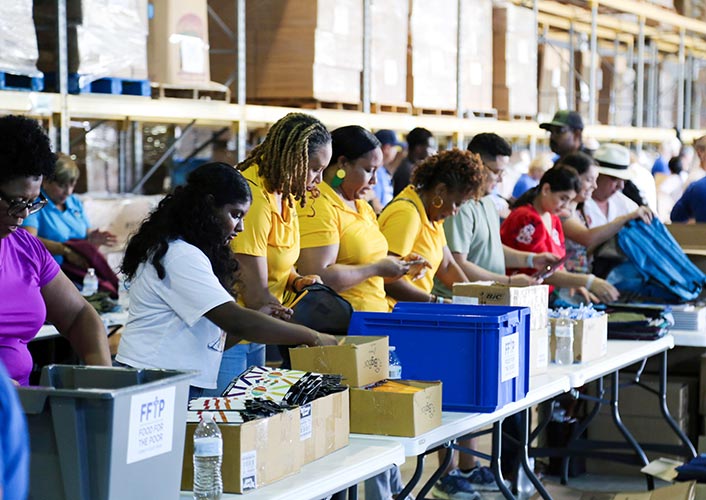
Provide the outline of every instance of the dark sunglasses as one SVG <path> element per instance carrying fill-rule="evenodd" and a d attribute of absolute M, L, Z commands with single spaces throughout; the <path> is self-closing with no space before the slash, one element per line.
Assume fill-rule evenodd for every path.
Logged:
<path fill-rule="evenodd" d="M 8 204 L 7 212 L 10 217 L 19 217 L 21 213 L 28 209 L 28 215 L 34 214 L 46 206 L 47 200 L 45 196 L 41 193 L 35 201 L 12 200 L 4 194 L 0 193 L 0 201 L 3 201 Z"/>

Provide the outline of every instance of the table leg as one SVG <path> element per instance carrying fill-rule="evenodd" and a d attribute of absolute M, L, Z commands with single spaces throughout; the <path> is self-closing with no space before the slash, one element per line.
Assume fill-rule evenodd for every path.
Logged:
<path fill-rule="evenodd" d="M 358 484 L 351 486 L 348 489 L 348 500 L 358 500 Z M 335 496 L 331 499 L 333 500 L 337 500 Z"/>
<path fill-rule="evenodd" d="M 340 491 L 332 495 L 331 500 L 342 500 L 351 499 L 355 497 L 351 496 L 353 490 L 355 490 L 355 495 L 357 499 L 357 484 L 350 487 L 346 490 Z"/>
<path fill-rule="evenodd" d="M 529 439 L 529 408 L 522 411 L 521 434 L 521 440 L 522 450 L 520 458 L 522 467 L 539 494 L 544 500 L 551 500 L 551 497 L 537 477 L 528 460 L 528 449 L 530 444 Z"/>
<path fill-rule="evenodd" d="M 450 448 L 447 448 L 446 454 L 441 464 L 434 472 L 428 481 L 424 485 L 421 489 L 417 498 L 421 500 L 426 499 L 428 493 L 434 485 L 441 477 L 446 469 L 447 469 L 452 460 L 454 450 Z M 403 500 L 407 497 L 400 495 L 397 497 Z"/>
<path fill-rule="evenodd" d="M 515 500 L 515 497 L 505 484 L 501 469 L 502 425 L 502 420 L 493 423 L 491 460 L 490 462 L 492 471 L 495 477 L 499 490 L 507 500 Z"/>
<path fill-rule="evenodd" d="M 647 465 L 649 462 L 643 450 L 639 444 L 622 422 L 619 411 L 619 371 L 616 371 L 611 374 L 611 413 L 614 423 L 630 446 L 632 447 L 639 460 L 641 461 L 643 465 Z M 654 490 L 654 480 L 652 476 L 646 474 L 647 485 L 649 490 Z"/>
<path fill-rule="evenodd" d="M 692 443 L 682 430 L 676 423 L 670 413 L 666 402 L 667 380 L 667 350 L 662 353 L 660 364 L 660 374 L 659 393 L 660 407 L 662 415 L 672 429 L 677 435 L 692 458 L 696 457 L 697 453 Z"/>
<path fill-rule="evenodd" d="M 413 476 L 403 489 L 397 496 L 398 498 L 403 499 L 410 495 L 413 489 L 419 481 L 422 475 L 424 464 L 425 454 L 417 455 L 417 464 Z"/>

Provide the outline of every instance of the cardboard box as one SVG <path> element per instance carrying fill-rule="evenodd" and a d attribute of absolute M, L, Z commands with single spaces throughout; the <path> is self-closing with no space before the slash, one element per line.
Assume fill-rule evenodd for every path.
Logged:
<path fill-rule="evenodd" d="M 338 346 L 306 347 L 293 348 L 289 350 L 293 369 L 329 374 L 341 374 L 343 378 L 342 382 L 351 387 L 360 387 L 369 385 L 388 378 L 389 364 L 388 337 L 352 336 L 340 337 Z"/>
<path fill-rule="evenodd" d="M 351 411 L 351 423 L 350 430 L 354 433 L 414 437 L 429 431 L 441 425 L 442 401 L 442 382 L 427 382 L 407 380 L 395 380 L 394 382 L 422 389 L 421 391 L 410 393 L 383 392 L 357 388 L 353 388 L 350 393 Z"/>
<path fill-rule="evenodd" d="M 371 102 L 381 104 L 399 104 L 406 103 L 407 57 L 408 32 L 409 0 L 376 0 L 371 3 L 371 55 L 370 94 Z"/>
<path fill-rule="evenodd" d="M 492 83 L 493 52 L 492 47 L 493 40 L 492 17 L 492 0 L 463 0 L 463 14 L 460 21 L 462 37 L 459 56 L 461 60 L 459 69 L 461 74 L 460 82 L 461 106 L 463 111 L 480 111 L 484 112 L 493 110 Z"/>
<path fill-rule="evenodd" d="M 684 250 L 706 250 L 706 224 L 701 223 L 691 224 L 684 224 L 674 223 L 666 226 L 670 233 Z"/>
<path fill-rule="evenodd" d="M 530 318 L 530 330 L 546 329 L 548 318 L 548 300 L 549 294 L 547 285 L 538 285 L 526 287 L 511 287 L 506 285 L 484 282 L 475 282 L 473 283 L 456 283 L 453 287 L 453 302 L 462 304 L 485 305 L 501 305 L 529 307 L 531 311 Z"/>
<path fill-rule="evenodd" d="M 549 336 L 546 328 L 542 328 L 540 329 L 530 331 L 530 366 L 529 371 L 530 377 L 536 375 L 547 372 L 550 358 Z"/>
<path fill-rule="evenodd" d="M 223 439 L 223 456 L 222 469 L 223 491 L 227 493 L 242 493 L 271 483 L 298 472 L 302 467 L 304 446 L 300 438 L 301 429 L 300 422 L 300 412 L 297 408 L 270 417 L 240 424 L 219 424 Z M 197 423 L 187 423 L 181 486 L 181 490 L 191 490 L 193 486 L 193 436 Z"/>
<path fill-rule="evenodd" d="M 149 79 L 160 83 L 180 85 L 210 84 L 210 73 L 207 0 L 152 0 L 154 14 L 149 21 L 148 54 Z"/>
<path fill-rule="evenodd" d="M 348 445 L 349 441 L 350 418 L 349 413 L 349 391 L 347 390 L 317 399 L 310 403 L 300 407 L 301 427 L 300 439 L 303 445 L 303 463 L 309 463 Z"/>
<path fill-rule="evenodd" d="M 573 343 L 574 357 L 574 362 L 586 362 L 601 358 L 607 354 L 607 314 L 582 320 L 574 320 L 574 339 Z M 550 342 L 550 350 L 552 354 L 552 360 L 556 359 L 554 355 L 556 346 L 555 333 L 556 318 L 551 318 L 550 321 L 552 332 L 552 336 Z"/>

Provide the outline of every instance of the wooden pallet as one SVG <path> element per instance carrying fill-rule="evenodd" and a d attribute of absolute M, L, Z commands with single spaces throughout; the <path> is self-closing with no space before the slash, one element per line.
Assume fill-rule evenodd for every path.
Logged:
<path fill-rule="evenodd" d="M 257 98 L 248 100 L 254 104 L 295 108 L 310 109 L 330 109 L 337 110 L 362 111 L 362 103 L 350 103 L 329 101 L 325 101 L 313 99 L 279 98 Z"/>
<path fill-rule="evenodd" d="M 536 121 L 536 115 L 530 114 L 510 113 L 498 111 L 498 117 L 511 121 Z"/>
<path fill-rule="evenodd" d="M 192 87 L 176 85 L 156 83 L 152 83 L 151 88 L 152 98 L 157 99 L 169 98 L 219 101 L 230 102 L 231 93 L 229 88 L 222 86 L 214 86 L 213 88 L 203 87 Z"/>
<path fill-rule="evenodd" d="M 479 118 L 496 119 L 498 118 L 498 114 L 497 110 L 493 109 L 487 110 L 466 110 L 464 113 L 464 118 Z"/>
<path fill-rule="evenodd" d="M 413 115 L 426 115 L 447 116 L 451 116 L 453 117 L 458 116 L 456 110 L 441 109 L 427 108 L 413 107 Z"/>
<path fill-rule="evenodd" d="M 371 103 L 371 113 L 389 113 L 408 114 L 412 114 L 412 107 L 410 103 L 387 104 L 377 103 Z"/>

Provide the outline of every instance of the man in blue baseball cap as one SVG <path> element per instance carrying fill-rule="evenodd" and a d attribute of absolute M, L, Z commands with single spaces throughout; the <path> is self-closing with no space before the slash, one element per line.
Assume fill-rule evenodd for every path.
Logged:
<path fill-rule="evenodd" d="M 381 129 L 374 134 L 380 142 L 383 155 L 383 168 L 378 168 L 376 172 L 376 183 L 373 188 L 375 197 L 370 201 L 376 213 L 378 213 L 393 199 L 393 175 L 402 161 L 405 157 L 405 148 L 403 143 L 399 141 L 396 131 L 386 129 Z"/>

